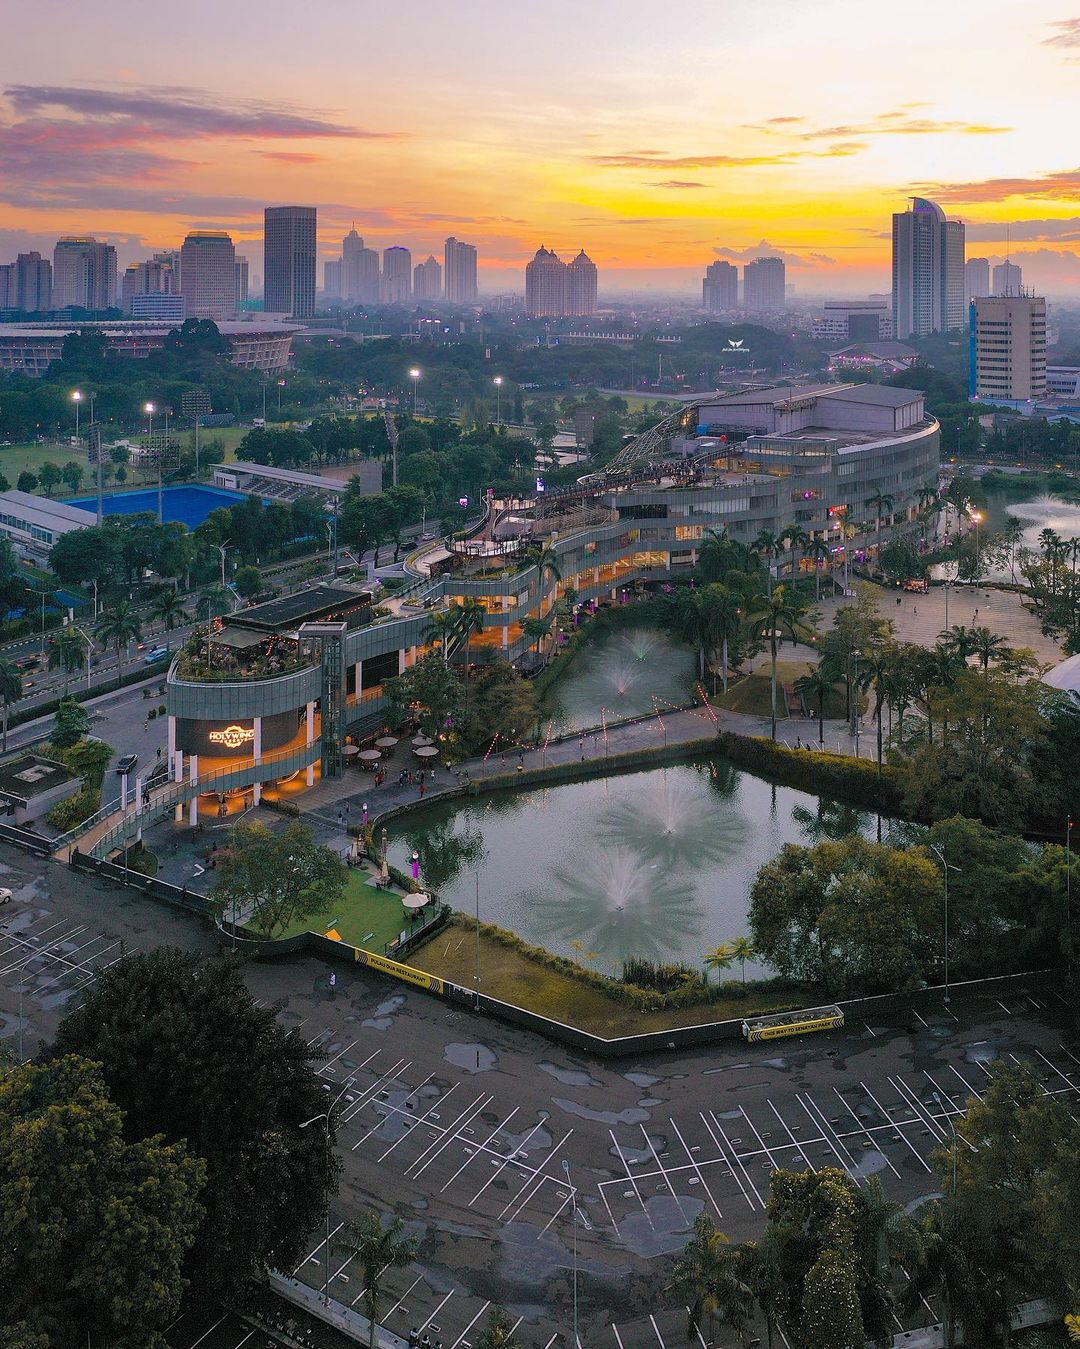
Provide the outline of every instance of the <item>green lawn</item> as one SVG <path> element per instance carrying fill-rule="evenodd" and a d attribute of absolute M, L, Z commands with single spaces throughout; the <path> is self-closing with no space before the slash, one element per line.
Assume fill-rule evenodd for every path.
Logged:
<path fill-rule="evenodd" d="M 365 870 L 350 870 L 347 887 L 341 903 L 330 910 L 311 915 L 292 924 L 278 935 L 288 937 L 304 932 L 326 933 L 332 926 L 346 943 L 383 954 L 385 945 L 399 935 L 408 925 L 403 913 L 400 894 L 379 890 L 373 885 L 373 874 Z"/>

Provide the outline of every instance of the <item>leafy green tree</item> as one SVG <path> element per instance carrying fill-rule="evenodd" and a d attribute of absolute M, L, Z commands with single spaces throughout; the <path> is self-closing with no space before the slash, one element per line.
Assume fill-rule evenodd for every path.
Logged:
<path fill-rule="evenodd" d="M 800 1318 L 800 1344 L 803 1349 L 861 1349 L 866 1341 L 853 1268 L 846 1251 L 825 1250 L 805 1275 Z"/>
<path fill-rule="evenodd" d="M 382 1279 L 389 1269 L 406 1267 L 413 1260 L 416 1250 L 416 1239 L 403 1236 L 404 1222 L 396 1217 L 384 1228 L 382 1216 L 375 1208 L 367 1210 L 359 1223 L 347 1223 L 333 1243 L 334 1252 L 346 1255 L 360 1266 L 360 1281 L 365 1315 L 369 1323 L 369 1349 L 375 1349 L 377 1324 L 381 1303 Z"/>
<path fill-rule="evenodd" d="M 346 868 L 334 851 L 316 842 L 310 826 L 293 820 L 278 834 L 259 824 L 237 824 L 229 833 L 229 854 L 217 870 L 212 899 L 217 916 L 250 923 L 266 938 L 313 914 L 328 912 L 340 901 L 349 878 Z"/>
<path fill-rule="evenodd" d="M 16 486 L 18 491 L 26 493 L 34 493 L 38 485 L 38 480 L 37 476 L 28 470 L 24 470 L 19 474 Z"/>
<path fill-rule="evenodd" d="M 301 1130 L 298 1125 L 326 1109 L 322 1081 L 313 1070 L 317 1057 L 296 1029 L 284 1030 L 274 1008 L 257 1006 L 234 960 L 162 948 L 128 957 L 102 970 L 77 1007 L 65 1014 L 47 1058 L 53 1060 L 74 1052 L 100 1063 L 110 1095 L 125 1116 L 124 1131 L 130 1140 L 162 1134 L 167 1142 L 186 1140 L 188 1150 L 206 1163 L 205 1214 L 186 1264 L 185 1276 L 212 1296 L 231 1295 L 265 1266 L 294 1269 L 304 1256 L 309 1232 L 322 1220 L 340 1166 L 322 1128 Z"/>
<path fill-rule="evenodd" d="M 198 1201 L 206 1170 L 181 1139 L 168 1144 L 159 1136 L 141 1137 L 110 1096 L 100 1066 L 73 1055 L 58 1055 L 45 1064 L 18 1066 L 0 1077 L 0 1204 L 4 1235 L 0 1258 L 0 1340 L 6 1345 L 40 1345 L 45 1349 L 75 1349 L 88 1341 L 164 1349 L 163 1328 L 175 1317 L 186 1282 L 181 1273 L 203 1213 Z"/>
<path fill-rule="evenodd" d="M 770 652 L 771 682 L 771 739 L 776 740 L 777 704 L 777 664 L 778 646 L 783 637 L 787 636 L 794 642 L 798 635 L 809 632 L 805 603 L 797 592 L 781 585 L 764 600 L 753 606 L 746 618 L 752 634 L 767 641 Z"/>
<path fill-rule="evenodd" d="M 706 953 L 704 960 L 705 968 L 717 971 L 718 983 L 720 971 L 730 969 L 736 957 L 732 946 L 725 943 Z"/>
<path fill-rule="evenodd" d="M 62 478 L 72 495 L 77 493 L 81 485 L 84 474 L 83 466 L 74 460 L 66 462 L 61 471 Z"/>
<path fill-rule="evenodd" d="M 90 715 L 84 706 L 74 698 L 66 695 L 60 700 L 55 716 L 51 738 L 52 744 L 61 749 L 68 749 L 86 737 L 90 724 Z"/>
<path fill-rule="evenodd" d="M 759 870 L 752 886 L 749 913 L 752 944 L 762 960 L 783 975 L 834 990 L 891 991 L 911 986 L 925 976 L 939 955 L 942 888 L 940 868 L 920 849 L 901 850 L 853 836 L 839 841 L 826 840 L 811 847 L 789 844 Z"/>
<path fill-rule="evenodd" d="M 73 624 L 68 624 L 50 641 L 47 652 L 49 670 L 60 668 L 64 674 L 64 690 L 66 695 L 70 675 L 79 671 L 85 662 L 87 649 L 87 641 Z"/>
<path fill-rule="evenodd" d="M 10 661 L 0 660 L 0 711 L 2 711 L 2 752 L 7 753 L 7 738 L 10 710 L 11 705 L 21 699 L 24 693 L 22 678 L 17 668 Z"/>
<path fill-rule="evenodd" d="M 57 539 L 49 552 L 49 566 L 62 582 L 70 585 L 97 584 L 104 589 L 123 573 L 122 535 L 111 524 L 68 531 Z"/>
<path fill-rule="evenodd" d="M 401 675 L 387 680 L 384 689 L 388 699 L 390 723 L 399 728 L 415 715 L 424 734 L 433 738 L 446 730 L 448 725 L 455 726 L 462 724 L 464 709 L 464 690 L 462 682 L 453 669 L 444 664 L 441 656 L 430 654 L 417 661 Z"/>
<path fill-rule="evenodd" d="M 47 496 L 51 498 L 53 490 L 63 481 L 61 467 L 50 461 L 46 461 L 41 466 L 39 473 L 39 481 Z"/>
<path fill-rule="evenodd" d="M 485 750 L 496 735 L 503 741 L 521 743 L 531 736 L 537 723 L 539 712 L 537 696 L 532 683 L 523 677 L 506 662 L 500 661 L 480 668 L 471 686 L 468 714 L 463 732 L 466 744 L 476 751 Z"/>
<path fill-rule="evenodd" d="M 825 702 L 832 690 L 834 682 L 828 669 L 820 664 L 796 680 L 794 686 L 799 693 L 810 702 L 811 706 L 816 702 L 819 722 L 819 745 L 824 745 L 824 716 Z"/>
<path fill-rule="evenodd" d="M 242 597 L 249 599 L 258 594 L 262 587 L 262 577 L 258 568 L 254 566 L 244 566 L 237 569 L 234 579 L 234 585 Z"/>

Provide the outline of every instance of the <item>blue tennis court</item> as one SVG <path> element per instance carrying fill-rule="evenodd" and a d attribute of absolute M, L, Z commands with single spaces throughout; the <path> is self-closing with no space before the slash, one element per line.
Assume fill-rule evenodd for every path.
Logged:
<path fill-rule="evenodd" d="M 245 500 L 244 494 L 207 485 L 181 485 L 165 487 L 163 493 L 163 514 L 165 522 L 181 522 L 191 530 L 198 526 L 216 509 L 234 505 Z M 156 516 L 158 496 L 156 487 L 144 490 L 106 494 L 103 498 L 104 515 L 126 515 L 147 512 Z M 97 504 L 96 496 L 74 498 L 67 504 L 96 514 Z"/>

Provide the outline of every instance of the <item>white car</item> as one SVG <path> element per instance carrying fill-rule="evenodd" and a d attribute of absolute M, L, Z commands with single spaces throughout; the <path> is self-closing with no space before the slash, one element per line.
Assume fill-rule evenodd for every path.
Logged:
<path fill-rule="evenodd" d="M 0 905 L 4 905 L 10 903 L 13 898 L 13 891 L 9 888 L 4 888 L 0 887 Z"/>

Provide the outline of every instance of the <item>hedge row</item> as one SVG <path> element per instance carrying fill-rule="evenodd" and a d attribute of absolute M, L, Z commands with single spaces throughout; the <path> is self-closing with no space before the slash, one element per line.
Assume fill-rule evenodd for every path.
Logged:
<path fill-rule="evenodd" d="M 804 1005 L 808 994 L 814 992 L 790 980 L 778 978 L 759 980 L 731 980 L 716 984 L 693 984 L 666 994 L 632 985 L 583 966 L 567 958 L 526 942 L 515 933 L 493 924 L 481 922 L 479 926 L 483 936 L 530 961 L 595 989 L 616 1001 L 643 1012 L 661 1011 L 700 1005 L 704 1006 L 730 999 L 743 1000 L 762 993 L 773 996 L 790 992 L 792 1007 Z M 473 933 L 477 923 L 466 914 L 452 911 L 448 922 Z"/>
<path fill-rule="evenodd" d="M 788 786 L 815 794 L 834 797 L 884 813 L 895 814 L 901 812 L 902 796 L 894 772 L 887 764 L 881 771 L 875 762 L 823 752 L 789 748 L 765 738 L 743 736 L 721 731 L 716 742 L 716 749 L 738 766 Z"/>

